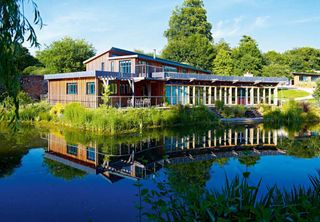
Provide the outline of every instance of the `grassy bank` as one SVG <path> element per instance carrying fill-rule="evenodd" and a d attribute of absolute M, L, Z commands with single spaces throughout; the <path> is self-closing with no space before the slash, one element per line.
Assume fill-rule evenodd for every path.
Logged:
<path fill-rule="evenodd" d="M 262 106 L 260 108 L 260 112 L 263 113 L 264 118 L 264 122 L 266 126 L 270 125 L 274 128 L 278 128 L 281 126 L 286 126 L 292 129 L 299 128 L 304 124 L 309 125 L 316 124 L 320 122 L 320 115 L 319 117 L 320 112 L 319 108 L 310 103 L 304 102 L 296 102 L 291 100 L 283 105 L 282 107 L 278 107 Z"/>
<path fill-rule="evenodd" d="M 288 100 L 297 98 L 301 97 L 305 97 L 311 95 L 307 92 L 302 90 L 292 89 L 281 89 L 283 90 L 279 90 L 278 95 L 279 95 L 279 99 L 286 99 Z"/>
<path fill-rule="evenodd" d="M 39 123 L 61 125 L 77 129 L 93 131 L 100 133 L 114 135 L 114 134 L 132 132 L 152 128 L 195 125 L 209 125 L 218 121 L 215 115 L 205 107 L 195 107 L 179 106 L 169 107 L 168 109 L 150 108 L 135 108 L 121 109 L 111 108 L 104 106 L 94 109 L 86 108 L 77 103 L 70 103 L 65 106 L 58 104 L 52 107 L 48 103 L 42 102 L 41 103 L 29 104 L 22 106 L 20 110 L 20 118 L 22 121 L 31 123 L 35 122 Z M 7 121 L 10 121 L 14 114 L 13 109 L 10 105 L 3 105 L 1 109 L 3 118 Z"/>

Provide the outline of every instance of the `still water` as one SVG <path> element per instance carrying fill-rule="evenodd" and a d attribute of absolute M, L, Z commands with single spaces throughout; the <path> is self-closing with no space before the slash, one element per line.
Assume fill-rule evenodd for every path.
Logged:
<path fill-rule="evenodd" d="M 14 134 L 8 128 L 0 127 L 0 221 L 141 221 L 141 213 L 135 206 L 141 204 L 138 194 L 137 180 L 145 187 L 150 189 L 154 189 L 154 180 L 161 180 L 177 182 L 177 178 L 171 178 L 166 175 L 180 175 L 178 181 L 180 186 L 186 186 L 194 184 L 211 189 L 219 189 L 224 185 L 226 177 L 231 178 L 247 174 L 250 183 L 255 184 L 261 179 L 264 188 L 276 184 L 283 189 L 289 189 L 293 186 L 310 186 L 308 176 L 316 175 L 316 171 L 320 168 L 320 139 L 318 133 L 318 127 L 308 128 L 304 127 L 300 130 L 292 131 L 283 128 L 279 129 L 268 129 L 261 125 L 255 126 L 234 126 L 223 128 L 183 129 L 156 130 L 127 136 L 109 137 L 77 132 L 64 129 L 41 130 L 34 127 L 26 127 Z M 166 174 L 172 170 L 177 174 Z"/>

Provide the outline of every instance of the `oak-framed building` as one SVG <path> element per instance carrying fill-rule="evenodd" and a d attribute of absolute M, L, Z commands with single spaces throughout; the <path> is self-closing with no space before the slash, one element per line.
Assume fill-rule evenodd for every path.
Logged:
<path fill-rule="evenodd" d="M 79 102 L 88 107 L 97 107 L 103 103 L 102 96 L 104 85 L 108 87 L 111 93 L 109 97 L 110 105 L 118 107 L 130 107 L 159 106 L 174 105 L 178 104 L 187 105 L 202 105 L 213 106 L 217 100 L 222 101 L 227 105 L 241 105 L 251 106 L 261 104 L 278 105 L 278 86 L 287 82 L 286 78 L 259 77 L 239 76 L 219 76 L 211 74 L 210 71 L 200 69 L 189 65 L 125 50 L 116 48 L 112 48 L 85 61 L 86 71 L 70 73 L 45 75 L 45 78 L 48 82 L 48 99 L 51 104 L 58 103 Z"/>

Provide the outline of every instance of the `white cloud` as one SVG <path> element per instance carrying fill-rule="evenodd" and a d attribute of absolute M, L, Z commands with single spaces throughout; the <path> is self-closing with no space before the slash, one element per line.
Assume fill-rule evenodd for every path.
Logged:
<path fill-rule="evenodd" d="M 223 20 L 218 21 L 218 23 L 214 26 L 213 30 L 213 36 L 216 38 L 223 38 L 241 36 L 245 34 L 247 34 L 257 29 L 267 27 L 270 16 L 259 16 L 252 19 L 244 16 L 240 16 L 233 19 Z"/>

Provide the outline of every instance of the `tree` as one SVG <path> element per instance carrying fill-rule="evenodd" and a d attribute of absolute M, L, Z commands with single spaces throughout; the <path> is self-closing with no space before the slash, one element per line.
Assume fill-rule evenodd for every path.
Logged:
<path fill-rule="evenodd" d="M 201 68 L 205 69 L 210 70 L 212 66 L 212 63 L 215 53 L 212 43 L 209 40 L 202 36 L 197 34 L 198 35 L 193 35 L 188 37 L 184 37 L 180 39 L 171 40 L 166 47 L 162 52 L 162 57 L 168 59 L 173 60 L 179 62 L 185 63 Z"/>
<path fill-rule="evenodd" d="M 34 57 L 31 55 L 28 49 L 22 46 L 19 46 L 22 48 L 19 50 L 19 54 L 17 56 L 18 68 L 19 72 L 23 72 L 25 68 L 29 67 L 30 66 L 37 66 L 41 65 L 39 61 Z"/>
<path fill-rule="evenodd" d="M 320 103 L 320 81 L 319 79 L 316 83 L 316 87 L 313 94 L 314 98 Z"/>
<path fill-rule="evenodd" d="M 169 28 L 164 34 L 168 41 L 168 43 L 162 53 L 162 57 L 180 62 L 185 63 L 205 69 L 211 69 L 213 58 L 216 56 L 212 42 L 213 38 L 211 32 L 212 25 L 207 20 L 206 11 L 202 0 L 185 0 L 181 7 L 178 7 L 174 10 L 169 22 Z"/>
<path fill-rule="evenodd" d="M 198 34 L 202 35 L 210 41 L 214 40 L 211 32 L 212 26 L 207 20 L 206 11 L 202 0 L 184 0 L 184 1 L 181 7 L 177 7 L 173 12 L 171 17 L 169 21 L 169 28 L 164 34 L 168 41 L 175 39 L 178 39 L 182 37 L 186 37 L 191 36 L 194 34 Z"/>
<path fill-rule="evenodd" d="M 284 65 L 286 63 L 285 58 L 285 56 L 280 53 L 279 53 L 275 51 L 268 51 L 267 53 L 263 54 L 264 60 L 266 65 L 276 64 L 280 64 Z"/>
<path fill-rule="evenodd" d="M 220 50 L 231 51 L 230 45 L 226 42 L 225 41 L 223 38 L 222 40 L 221 40 L 216 44 L 215 44 L 214 48 L 215 46 L 215 50 L 218 54 Z"/>
<path fill-rule="evenodd" d="M 230 76 L 233 75 L 234 63 L 233 59 L 231 55 L 231 52 L 224 49 L 220 49 L 216 57 L 213 62 L 213 73 L 219 75 L 226 75 Z"/>
<path fill-rule="evenodd" d="M 261 53 L 255 40 L 248 36 L 243 36 L 240 42 L 238 47 L 234 49 L 232 53 L 235 60 L 235 75 L 242 75 L 247 72 L 249 72 L 255 75 L 261 75 L 261 71 L 263 64 L 263 58 Z"/>
<path fill-rule="evenodd" d="M 81 39 L 73 39 L 69 37 L 66 37 L 58 41 L 55 41 L 48 46 L 45 50 L 39 51 L 36 53 L 36 57 L 38 58 L 40 62 L 44 64 L 46 68 L 49 72 L 55 73 L 72 72 L 81 70 L 85 70 L 85 66 L 82 62 L 91 57 L 95 55 L 95 50 L 92 45 L 88 44 L 85 40 Z"/>
<path fill-rule="evenodd" d="M 42 20 L 37 6 L 34 1 L 14 0 L 2 0 L 0 6 L 0 87 L 4 89 L 5 93 L 9 96 L 12 97 L 15 109 L 15 115 L 12 121 L 17 120 L 14 122 L 18 123 L 19 117 L 19 102 L 17 98 L 20 88 L 19 78 L 21 73 L 19 70 L 18 59 L 22 52 L 21 45 L 25 42 L 30 42 L 31 47 L 39 45 L 36 34 L 31 24 L 42 26 Z M 24 13 L 25 2 L 31 3 L 33 7 L 33 23 L 30 22 Z"/>
<path fill-rule="evenodd" d="M 271 77 L 283 77 L 292 78 L 291 74 L 291 70 L 289 66 L 287 65 L 275 64 L 271 64 L 267 66 L 263 66 L 262 71 L 262 76 Z"/>
<path fill-rule="evenodd" d="M 307 47 L 301 47 L 303 48 L 298 48 L 291 50 L 285 52 L 284 55 L 287 63 L 293 71 L 310 72 L 314 70 L 320 70 L 320 50 L 318 49 Z"/>

